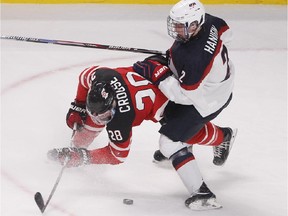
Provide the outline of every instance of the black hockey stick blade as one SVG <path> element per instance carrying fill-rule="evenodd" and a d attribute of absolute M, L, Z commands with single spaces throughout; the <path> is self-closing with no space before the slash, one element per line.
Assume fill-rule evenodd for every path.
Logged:
<path fill-rule="evenodd" d="M 40 192 L 38 192 L 34 195 L 34 199 L 37 205 L 42 213 L 44 212 L 44 208 L 45 204 L 44 206 L 44 201 L 42 196 Z"/>

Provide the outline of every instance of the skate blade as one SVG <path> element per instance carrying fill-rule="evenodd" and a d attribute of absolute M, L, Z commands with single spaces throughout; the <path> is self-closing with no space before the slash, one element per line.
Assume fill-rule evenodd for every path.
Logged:
<path fill-rule="evenodd" d="M 223 206 L 218 203 L 217 203 L 216 199 L 209 199 L 207 200 L 201 200 L 190 203 L 187 207 L 191 209 L 191 210 L 198 211 L 203 211 L 208 210 L 219 209 L 223 207 Z"/>
<path fill-rule="evenodd" d="M 233 131 L 232 136 L 232 137 L 230 141 L 230 145 L 229 152 L 229 154 L 231 150 L 233 145 L 238 132 L 238 129 L 236 128 L 231 130 Z"/>
<path fill-rule="evenodd" d="M 231 130 L 234 132 L 232 132 L 232 136 L 230 142 L 230 146 L 228 151 L 229 151 L 228 155 L 224 163 L 220 165 L 216 165 L 215 163 L 216 166 L 223 167 L 227 160 L 229 156 L 234 143 L 236 137 L 238 132 L 238 129 L 236 128 Z"/>

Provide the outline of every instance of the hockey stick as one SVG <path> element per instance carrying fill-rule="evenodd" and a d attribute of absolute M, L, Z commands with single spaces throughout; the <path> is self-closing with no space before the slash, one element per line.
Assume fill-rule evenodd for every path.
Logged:
<path fill-rule="evenodd" d="M 69 159 L 70 158 L 66 157 L 63 165 L 59 174 L 47 200 L 45 204 L 44 205 L 44 200 L 42 194 L 40 192 L 36 192 L 35 196 L 34 194 L 34 199 L 41 212 L 44 213 L 44 212 L 56 190 L 57 187 L 60 181 L 65 168 L 66 168 L 67 162 L 68 164 Z M 73 129 L 71 140 L 71 144 L 72 144 L 72 140 L 73 138 L 77 128 L 77 124 L 75 122 Z"/>
<path fill-rule="evenodd" d="M 38 192 L 34 195 L 34 199 L 41 212 L 44 213 L 45 210 L 49 203 L 51 199 L 54 194 L 62 176 L 63 172 L 66 167 L 67 161 L 68 161 L 66 157 L 66 159 L 65 162 L 62 168 L 61 169 L 61 170 L 53 187 L 52 191 L 51 191 L 49 196 L 45 204 L 44 205 L 44 200 L 42 194 L 39 192 Z"/>
<path fill-rule="evenodd" d="M 2 36 L 1 34 L 1 39 L 13 40 L 30 42 L 39 43 L 43 43 L 60 45 L 69 46 L 74 46 L 79 47 L 90 48 L 103 49 L 110 50 L 123 51 L 139 53 L 151 54 L 162 55 L 166 55 L 166 53 L 161 51 L 145 49 L 128 47 L 109 45 L 98 44 L 92 43 L 88 43 L 72 41 L 58 40 L 45 39 L 16 36 Z"/>

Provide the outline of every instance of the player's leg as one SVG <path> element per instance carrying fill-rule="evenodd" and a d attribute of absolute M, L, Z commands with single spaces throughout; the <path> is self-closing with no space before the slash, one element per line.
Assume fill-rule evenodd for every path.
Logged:
<path fill-rule="evenodd" d="M 202 122 L 202 117 L 193 106 L 189 106 L 177 104 L 170 102 L 165 109 L 164 118 L 161 122 L 162 125 L 159 132 L 169 138 L 170 140 L 184 142 L 198 132 L 203 127 L 205 123 Z M 163 155 L 160 150 L 156 150 L 153 156 L 154 158 L 154 162 L 158 163 L 160 162 L 164 162 L 169 159 Z"/>
<path fill-rule="evenodd" d="M 216 112 L 208 116 L 203 118 L 197 111 L 194 106 L 186 106 L 177 104 L 173 104 L 169 105 L 165 114 L 165 122 L 160 129 L 160 133 L 168 137 L 174 141 L 179 141 L 193 145 L 194 144 L 198 144 L 202 145 L 213 146 L 213 150 L 214 154 L 213 163 L 216 165 L 223 165 L 226 161 L 230 152 L 237 133 L 237 129 L 225 128 L 220 127 L 213 124 L 210 121 L 216 118 L 227 105 L 229 102 Z M 160 162 L 161 161 L 165 161 L 165 156 L 164 158 L 162 154 L 159 150 L 154 153 L 154 161 Z"/>
<path fill-rule="evenodd" d="M 188 151 L 187 146 L 181 142 L 174 142 L 167 137 L 161 134 L 160 141 L 160 150 L 165 157 L 170 159 L 174 168 L 178 174 L 183 183 L 187 189 L 190 195 L 190 197 L 185 201 L 185 205 L 189 208 L 196 210 L 205 210 L 210 209 L 221 208 L 222 206 L 217 203 L 215 194 L 212 193 L 205 183 L 198 167 L 196 161 L 192 152 Z"/>
<path fill-rule="evenodd" d="M 228 127 L 227 128 L 223 128 L 215 125 L 210 122 L 209 122 L 204 125 L 204 126 L 198 133 L 191 138 L 192 139 L 187 140 L 187 143 L 192 145 L 196 144 L 208 146 L 213 146 L 213 151 L 214 155 L 213 162 L 214 164 L 219 166 L 224 164 L 226 161 L 228 157 L 234 142 L 237 133 L 237 129 L 232 129 Z"/>

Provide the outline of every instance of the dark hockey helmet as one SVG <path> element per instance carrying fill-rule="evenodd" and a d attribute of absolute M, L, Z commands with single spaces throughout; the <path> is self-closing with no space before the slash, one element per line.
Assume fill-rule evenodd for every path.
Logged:
<path fill-rule="evenodd" d="M 93 121 L 97 121 L 98 124 L 100 120 L 105 122 L 112 119 L 114 115 L 116 103 L 115 102 L 115 92 L 114 90 L 109 83 L 101 82 L 99 82 L 95 81 L 97 82 L 92 82 L 92 84 L 91 88 L 88 93 L 86 103 L 86 108 L 88 113 L 92 119 Z"/>

